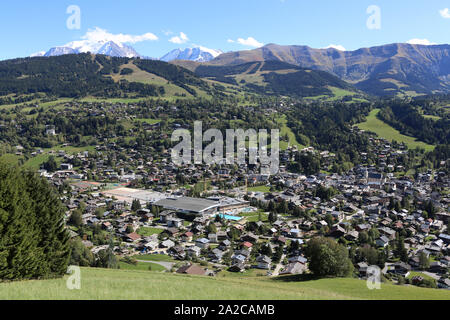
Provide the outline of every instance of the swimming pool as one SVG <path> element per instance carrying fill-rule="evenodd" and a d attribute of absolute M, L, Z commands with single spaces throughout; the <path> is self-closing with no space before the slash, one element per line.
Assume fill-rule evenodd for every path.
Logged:
<path fill-rule="evenodd" d="M 238 221 L 242 219 L 242 217 L 233 216 L 225 214 L 219 214 L 220 217 L 228 220 Z"/>

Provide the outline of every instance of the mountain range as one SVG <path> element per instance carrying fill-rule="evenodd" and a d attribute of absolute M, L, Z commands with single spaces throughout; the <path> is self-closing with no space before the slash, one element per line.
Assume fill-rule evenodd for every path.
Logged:
<path fill-rule="evenodd" d="M 168 62 L 175 60 L 186 60 L 200 62 L 207 62 L 219 56 L 223 52 L 219 50 L 211 49 L 200 46 L 191 48 L 181 49 L 175 49 L 165 55 L 159 59 L 151 58 L 143 56 L 130 46 L 112 41 L 95 41 L 83 40 L 71 42 L 63 46 L 54 47 L 46 51 L 39 52 L 31 55 L 31 57 L 36 57 L 43 56 L 47 57 L 58 56 L 68 54 L 76 54 L 89 52 L 95 54 L 101 54 L 115 57 L 138 58 L 143 58 Z"/>
<path fill-rule="evenodd" d="M 423 45 L 396 43 L 350 51 L 342 51 L 335 48 L 317 49 L 299 45 L 285 46 L 273 44 L 269 44 L 257 49 L 223 53 L 222 51 L 200 47 L 173 50 L 159 59 L 154 59 L 176 64 L 195 72 L 199 66 L 235 66 L 253 62 L 279 61 L 297 67 L 327 72 L 347 82 L 363 92 L 376 96 L 415 95 L 442 93 L 450 93 L 450 45 L 446 44 L 438 45 Z M 152 59 L 142 56 L 129 46 L 109 41 L 92 42 L 88 40 L 72 42 L 64 46 L 53 48 L 46 52 L 39 53 L 33 56 L 55 56 L 67 54 L 75 54 L 88 52 L 116 57 Z M 216 68 L 215 73 L 216 78 L 229 83 L 230 74 L 224 74 L 219 77 Z"/>
<path fill-rule="evenodd" d="M 177 49 L 173 50 L 167 54 L 163 56 L 160 60 L 167 62 L 178 60 L 184 60 L 200 62 L 207 62 L 212 60 L 222 54 L 223 52 L 219 50 L 210 49 L 203 47 L 194 47 L 196 48 Z"/>
<path fill-rule="evenodd" d="M 40 52 L 32 55 L 32 57 L 41 56 L 50 57 L 54 56 L 58 56 L 68 54 L 74 54 L 85 53 L 90 52 L 96 54 L 101 54 L 110 56 L 115 57 L 125 57 L 129 58 L 138 57 L 142 57 L 135 49 L 130 46 L 123 44 L 118 43 L 111 41 L 95 41 L 84 40 L 78 41 L 71 42 L 63 46 L 54 47 L 49 50 L 45 52 Z"/>
<path fill-rule="evenodd" d="M 320 49 L 314 49 L 307 46 L 284 46 L 273 44 L 269 44 L 259 49 L 225 53 L 208 63 L 212 65 L 226 66 L 258 61 L 279 61 L 305 68 L 329 72 L 352 84 L 357 88 L 368 93 L 379 96 L 394 95 L 401 93 L 414 95 L 419 94 L 446 93 L 450 92 L 450 45 L 446 44 L 440 45 L 420 45 L 398 43 L 360 49 L 353 51 L 341 51 L 334 48 Z"/>

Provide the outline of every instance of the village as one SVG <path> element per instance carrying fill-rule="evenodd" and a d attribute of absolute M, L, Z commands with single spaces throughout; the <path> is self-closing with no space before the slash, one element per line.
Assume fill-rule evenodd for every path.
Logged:
<path fill-rule="evenodd" d="M 394 146 L 384 139 L 371 138 L 374 153 L 379 162 L 369 166 L 357 166 L 341 174 L 322 171 L 317 174 L 306 175 L 289 172 L 286 165 L 299 154 L 312 154 L 320 158 L 323 169 L 335 155 L 327 151 L 318 151 L 311 147 L 300 150 L 290 147 L 280 153 L 281 166 L 278 174 L 273 176 L 264 175 L 255 167 L 232 165 L 192 165 L 176 166 L 170 160 L 170 151 L 163 151 L 160 159 L 155 162 L 152 156 L 132 148 L 125 149 L 113 143 L 97 146 L 95 157 L 93 152 L 81 152 L 76 155 L 57 150 L 49 151 L 62 159 L 59 170 L 51 173 L 41 168 L 40 173 L 65 191 L 63 200 L 67 207 L 66 218 L 72 237 L 81 237 L 84 246 L 94 254 L 111 246 L 107 241 L 98 241 L 91 230 L 100 230 L 115 240 L 114 253 L 122 259 L 142 263 L 149 256 L 167 256 L 166 262 L 151 261 L 161 265 L 168 272 L 214 276 L 223 272 L 245 273 L 254 270 L 265 276 L 296 274 L 308 274 L 308 261 L 301 248 L 310 238 L 320 235 L 333 238 L 350 248 L 362 248 L 370 243 L 376 247 L 378 258 L 353 252 L 356 272 L 361 279 L 366 278 L 367 267 L 374 264 L 379 266 L 386 279 L 397 282 L 399 277 L 410 279 L 409 283 L 418 285 L 432 278 L 439 288 L 449 289 L 450 237 L 448 233 L 450 197 L 448 193 L 450 182 L 446 173 L 434 170 L 418 174 L 416 179 L 395 173 L 405 171 L 405 167 L 396 164 L 396 160 L 406 153 L 404 146 Z M 115 158 L 114 169 L 107 157 L 101 157 L 107 152 L 127 155 Z M 82 220 L 74 227 L 72 214 L 82 207 Z M 398 258 L 399 234 L 405 239 L 401 245 L 406 255 Z M 159 124 L 145 124 L 148 130 L 155 130 Z M 427 207 L 427 211 L 410 208 Z"/>

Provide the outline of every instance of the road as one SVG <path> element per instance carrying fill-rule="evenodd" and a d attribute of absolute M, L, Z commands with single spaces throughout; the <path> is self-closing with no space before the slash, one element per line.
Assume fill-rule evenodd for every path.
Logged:
<path fill-rule="evenodd" d="M 157 264 L 162 266 L 168 270 L 170 271 L 175 264 L 175 263 L 170 262 L 158 261 L 154 261 L 140 260 L 136 260 L 139 262 L 148 263 L 152 263 Z"/>
<path fill-rule="evenodd" d="M 439 280 L 440 278 L 441 277 L 437 274 L 425 271 L 420 271 L 420 272 L 433 278 L 436 280 Z"/>
<path fill-rule="evenodd" d="M 278 276 L 281 268 L 283 267 L 282 263 L 284 260 L 286 256 L 287 255 L 283 254 L 280 260 L 280 263 L 277 264 L 273 272 L 272 273 L 272 277 Z"/>

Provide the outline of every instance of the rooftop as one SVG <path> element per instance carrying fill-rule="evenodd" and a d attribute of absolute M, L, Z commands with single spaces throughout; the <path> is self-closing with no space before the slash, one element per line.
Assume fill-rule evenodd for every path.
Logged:
<path fill-rule="evenodd" d="M 218 202 L 199 198 L 182 197 L 180 198 L 169 198 L 160 200 L 155 203 L 156 205 L 161 206 L 167 209 L 179 211 L 184 211 L 200 213 L 218 206 Z"/>

